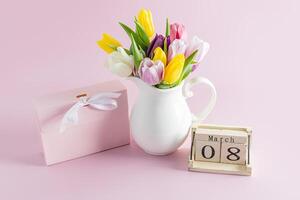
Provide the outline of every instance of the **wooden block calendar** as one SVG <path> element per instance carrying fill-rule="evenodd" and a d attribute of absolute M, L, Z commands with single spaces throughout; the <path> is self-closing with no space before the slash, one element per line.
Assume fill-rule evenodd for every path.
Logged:
<path fill-rule="evenodd" d="M 191 128 L 192 137 L 191 150 L 189 160 L 189 170 L 192 171 L 229 174 L 244 175 L 251 175 L 250 155 L 251 129 L 247 128 L 239 127 L 219 126 L 215 125 L 200 125 L 194 124 Z"/>

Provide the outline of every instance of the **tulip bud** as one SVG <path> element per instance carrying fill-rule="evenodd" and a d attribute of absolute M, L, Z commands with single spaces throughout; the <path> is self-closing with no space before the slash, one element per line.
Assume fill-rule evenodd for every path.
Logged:
<path fill-rule="evenodd" d="M 185 58 L 183 54 L 177 54 L 168 64 L 165 69 L 165 73 L 164 78 L 163 80 L 167 83 L 165 84 L 172 84 L 176 82 L 180 77 L 184 66 Z"/>
<path fill-rule="evenodd" d="M 148 10 L 142 9 L 138 14 L 137 19 L 138 21 L 141 25 L 149 38 L 150 38 L 154 35 L 155 31 L 154 25 L 153 23 L 152 14 L 150 10 Z"/>
<path fill-rule="evenodd" d="M 170 45 L 168 51 L 168 61 L 172 60 L 172 58 L 178 54 L 184 54 L 186 50 L 187 46 L 184 41 L 180 39 L 177 39 L 173 41 Z"/>
<path fill-rule="evenodd" d="M 123 77 L 127 77 L 131 75 L 133 71 L 134 67 L 134 60 L 132 55 L 128 55 L 122 47 L 118 47 L 117 50 L 108 55 L 108 69 L 115 74 L 116 74 Z"/>
<path fill-rule="evenodd" d="M 175 39 L 181 39 L 186 40 L 187 36 L 186 29 L 185 31 L 185 26 L 181 24 L 177 23 L 175 23 L 170 25 L 170 38 L 172 43 Z"/>
<path fill-rule="evenodd" d="M 159 47 L 158 47 L 154 50 L 154 54 L 153 61 L 155 61 L 160 60 L 164 65 L 165 67 L 166 65 L 166 55 L 164 51 Z"/>
<path fill-rule="evenodd" d="M 146 53 L 147 57 L 153 58 L 153 54 L 155 49 L 158 47 L 159 47 L 163 48 L 164 44 L 164 36 L 162 35 L 158 35 L 156 34 L 155 38 L 152 40 L 148 48 Z"/>
<path fill-rule="evenodd" d="M 144 58 L 139 68 L 138 74 L 139 76 L 142 80 L 150 85 L 155 85 L 160 83 L 164 75 L 164 67 L 163 63 L 159 60 L 155 61 L 153 61 L 149 58 Z"/>
<path fill-rule="evenodd" d="M 103 33 L 102 36 L 103 38 L 101 40 L 97 41 L 98 46 L 106 52 L 109 53 L 113 53 L 111 52 L 116 51 L 117 47 L 123 46 L 121 44 L 121 43 L 110 35 L 105 33 Z"/>
<path fill-rule="evenodd" d="M 198 50 L 197 54 L 195 55 L 194 62 L 197 62 L 192 66 L 193 72 L 196 69 L 200 62 L 201 61 L 202 61 L 204 57 L 207 53 L 209 49 L 210 46 L 209 43 L 206 42 L 202 40 L 196 36 L 194 36 L 192 40 L 190 46 L 189 44 L 186 50 L 185 55 L 187 57 L 191 55 L 191 54 L 197 50 Z"/>

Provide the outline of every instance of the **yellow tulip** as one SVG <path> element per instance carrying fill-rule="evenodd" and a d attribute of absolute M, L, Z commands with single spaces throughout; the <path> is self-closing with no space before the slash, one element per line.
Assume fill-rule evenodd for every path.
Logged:
<path fill-rule="evenodd" d="M 141 25 L 149 38 L 150 38 L 154 35 L 155 31 L 155 30 L 152 18 L 152 14 L 150 10 L 148 10 L 142 9 L 138 14 L 137 19 L 138 21 Z"/>
<path fill-rule="evenodd" d="M 110 35 L 105 33 L 102 34 L 102 39 L 98 41 L 97 42 L 98 46 L 106 52 L 109 53 L 111 53 L 117 49 L 115 48 L 122 46 L 121 43 Z"/>
<path fill-rule="evenodd" d="M 166 65 L 166 55 L 164 51 L 159 47 L 157 47 L 154 51 L 154 56 L 152 60 L 155 61 L 160 60 L 164 65 L 165 67 Z"/>
<path fill-rule="evenodd" d="M 165 69 L 164 81 L 168 84 L 172 84 L 176 82 L 180 77 L 184 66 L 185 60 L 185 58 L 183 54 L 177 54 L 168 64 Z"/>

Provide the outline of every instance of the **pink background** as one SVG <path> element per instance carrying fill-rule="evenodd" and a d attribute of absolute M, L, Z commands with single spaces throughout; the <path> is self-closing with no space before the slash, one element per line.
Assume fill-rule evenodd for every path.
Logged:
<path fill-rule="evenodd" d="M 19 1 L 1 1 L 0 10 L 1 35 L 0 40 L 0 81 L 1 100 L 0 105 L 0 199 L 172 199 L 205 198 L 222 199 L 300 199 L 299 182 L 300 175 L 299 164 L 299 131 L 297 126 L 299 119 L 299 75 L 300 71 L 299 50 L 300 42 L 299 13 L 300 3 L 296 0 L 233 0 L 223 1 L 211 0 L 155 1 L 83 1 L 65 0 L 41 1 L 35 0 Z M 185 24 L 191 36 L 196 34 L 211 44 L 211 49 L 201 66 L 195 73 L 209 78 L 215 85 L 218 91 L 218 100 L 215 109 L 205 122 L 232 125 L 245 125 L 253 127 L 253 176 L 247 177 L 198 173 L 194 173 L 186 171 L 189 140 L 174 154 L 164 157 L 158 157 L 147 155 L 134 145 L 128 146 L 50 167 L 44 166 L 40 139 L 35 128 L 32 98 L 40 95 L 87 85 L 116 78 L 103 68 L 106 55 L 98 49 L 95 42 L 99 39 L 102 32 L 107 32 L 112 34 L 124 43 L 128 45 L 128 38 L 118 25 L 118 20 L 132 25 L 132 18 L 141 7 L 151 8 L 158 31 L 163 31 L 165 18 L 169 16 L 171 22 L 181 22 Z M 207 100 L 208 89 L 204 87 L 195 88 L 198 95 L 188 102 L 193 110 L 200 109 L 197 104 L 204 105 Z M 138 91 L 132 83 L 125 81 L 128 86 L 130 106 L 134 103 Z"/>

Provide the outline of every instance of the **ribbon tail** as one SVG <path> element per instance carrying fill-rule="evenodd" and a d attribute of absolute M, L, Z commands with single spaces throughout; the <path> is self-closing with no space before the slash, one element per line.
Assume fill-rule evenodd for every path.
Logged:
<path fill-rule="evenodd" d="M 81 102 L 77 102 L 79 103 L 74 104 L 65 114 L 62 120 L 59 131 L 61 132 L 61 133 L 65 131 L 66 127 L 66 125 L 70 123 L 71 124 L 76 124 L 78 121 L 78 112 L 81 107 L 84 106 Z"/>
<path fill-rule="evenodd" d="M 117 102 L 115 99 L 120 97 L 121 95 L 121 93 L 113 92 L 105 92 L 107 93 L 102 93 L 94 96 L 89 99 L 88 102 L 90 106 L 96 109 L 101 110 L 113 110 L 117 108 L 118 106 Z"/>
<path fill-rule="evenodd" d="M 118 106 L 118 104 L 116 100 L 109 98 L 104 98 L 94 102 L 90 102 L 90 106 L 96 109 L 101 110 L 107 111 L 116 109 Z"/>

